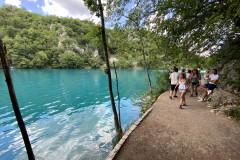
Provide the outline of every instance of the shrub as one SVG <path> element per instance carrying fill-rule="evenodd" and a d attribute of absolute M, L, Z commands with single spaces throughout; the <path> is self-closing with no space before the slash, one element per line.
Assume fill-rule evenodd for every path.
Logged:
<path fill-rule="evenodd" d="M 231 109 L 224 112 L 228 115 L 229 116 L 230 116 L 234 118 L 238 121 L 240 121 L 240 108 L 234 108 L 236 109 Z"/>
<path fill-rule="evenodd" d="M 140 94 L 134 104 L 140 106 L 141 108 L 141 112 L 143 113 L 147 111 L 153 104 L 160 95 L 169 89 L 170 85 L 169 73 L 165 71 L 157 71 L 155 72 L 156 76 L 155 78 L 156 84 L 153 88 L 152 86 L 153 94 L 151 95 L 149 91 L 146 91 Z"/>

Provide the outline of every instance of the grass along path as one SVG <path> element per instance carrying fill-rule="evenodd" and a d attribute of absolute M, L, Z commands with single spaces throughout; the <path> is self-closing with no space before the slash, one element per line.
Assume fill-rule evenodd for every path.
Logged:
<path fill-rule="evenodd" d="M 206 107 L 208 103 L 204 102 L 198 102 L 196 97 L 191 97 L 188 91 L 186 98 L 187 106 L 183 106 L 184 109 L 179 109 L 180 98 L 173 98 L 173 100 L 169 100 L 169 92 L 166 92 L 154 103 L 152 111 L 130 135 L 114 158 L 116 160 L 158 160 L 162 159 L 167 160 L 181 159 L 218 160 L 222 159 L 227 160 L 240 160 L 240 123 L 237 122 L 225 116 L 216 115 L 210 112 L 211 109 Z"/>

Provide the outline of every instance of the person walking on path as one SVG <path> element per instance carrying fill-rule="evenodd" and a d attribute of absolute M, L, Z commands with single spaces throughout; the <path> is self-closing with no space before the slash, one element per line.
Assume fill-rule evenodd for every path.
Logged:
<path fill-rule="evenodd" d="M 199 87 L 199 88 L 203 90 L 204 90 L 205 94 L 204 92 L 203 98 L 202 98 L 198 101 L 203 102 L 204 102 L 206 97 L 207 97 L 207 95 L 211 94 L 214 89 L 215 87 L 216 89 L 216 83 L 217 83 L 219 79 L 219 75 L 217 73 L 217 69 L 213 69 L 213 74 L 210 75 L 208 79 L 205 79 L 210 83 L 202 85 Z"/>
<path fill-rule="evenodd" d="M 197 88 L 199 85 L 199 79 L 201 79 L 200 75 L 198 74 L 198 70 L 196 69 L 194 69 L 192 74 L 190 78 L 191 84 L 191 97 L 193 97 L 194 92 L 196 96 L 198 95 Z"/>
<path fill-rule="evenodd" d="M 191 80 L 190 82 L 191 72 L 193 71 L 189 70 L 188 71 L 186 74 L 186 79 L 189 85 L 190 85 L 190 84 Z M 188 88 L 187 91 L 188 93 Z"/>
<path fill-rule="evenodd" d="M 186 74 L 186 78 L 189 83 L 190 83 L 191 71 L 192 70 L 188 70 L 188 72 Z"/>
<path fill-rule="evenodd" d="M 180 98 L 181 96 L 179 108 L 182 109 L 183 109 L 182 106 L 186 106 L 186 102 L 185 95 L 187 90 L 190 86 L 190 82 L 189 84 L 185 76 L 185 73 L 181 73 L 179 76 L 179 80 L 176 86 L 175 87 L 176 89 L 179 85 Z"/>
<path fill-rule="evenodd" d="M 185 69 L 183 67 L 181 70 L 181 73 L 185 73 Z"/>
<path fill-rule="evenodd" d="M 173 71 L 176 69 L 175 65 L 172 69 L 170 68 L 169 67 L 169 72 L 170 74 L 174 72 Z"/>
<path fill-rule="evenodd" d="M 177 83 L 178 83 L 179 75 L 178 71 L 177 73 L 178 69 L 176 67 L 173 71 L 173 73 L 171 73 L 169 79 L 171 79 L 171 85 L 170 94 L 169 98 L 172 99 L 172 95 L 174 90 L 174 97 L 177 98 L 176 93 L 177 95 L 177 89 L 179 88 L 175 88 Z"/>

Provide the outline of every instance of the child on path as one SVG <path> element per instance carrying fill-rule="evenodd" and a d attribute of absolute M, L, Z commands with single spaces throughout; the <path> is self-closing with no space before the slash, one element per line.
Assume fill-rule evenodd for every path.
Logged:
<path fill-rule="evenodd" d="M 184 73 L 181 73 L 179 77 L 179 80 L 176 86 L 175 87 L 176 89 L 179 85 L 180 98 L 181 96 L 179 108 L 182 109 L 183 109 L 182 106 L 186 106 L 186 101 L 185 96 L 186 92 L 190 85 L 191 84 L 187 82 L 189 81 L 187 81 Z"/>

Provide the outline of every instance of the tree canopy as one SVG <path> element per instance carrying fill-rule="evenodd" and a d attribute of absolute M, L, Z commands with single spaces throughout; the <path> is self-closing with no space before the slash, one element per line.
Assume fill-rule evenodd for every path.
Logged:
<path fill-rule="evenodd" d="M 153 5 L 156 9 L 156 12 L 152 16 L 153 30 L 159 33 L 164 34 L 180 45 L 184 45 L 191 51 L 195 53 L 201 53 L 208 50 L 210 54 L 216 53 L 227 41 L 236 39 L 239 37 L 240 29 L 240 5 L 239 1 L 225 0 L 198 0 L 194 1 L 174 0 L 159 0 L 157 1 L 152 1 Z"/>

